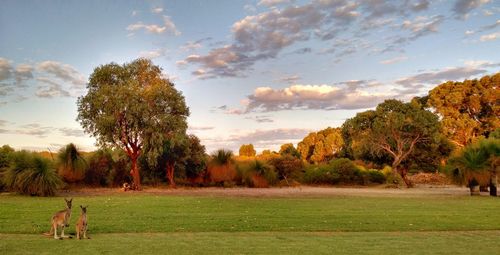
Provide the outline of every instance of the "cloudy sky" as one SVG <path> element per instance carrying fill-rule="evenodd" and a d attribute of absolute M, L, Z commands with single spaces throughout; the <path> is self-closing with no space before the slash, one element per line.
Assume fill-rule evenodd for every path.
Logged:
<path fill-rule="evenodd" d="M 176 85 L 183 94 L 190 109 L 189 132 L 199 136 L 209 152 L 219 148 L 237 149 L 242 143 L 253 143 L 258 151 L 268 148 L 276 149 L 285 142 L 297 142 L 309 132 L 341 124 L 356 113 L 371 108 L 388 97 L 406 100 L 416 95 L 422 95 L 442 81 L 480 77 L 500 71 L 500 2 L 493 0 L 397 0 L 393 1 L 371 0 L 315 0 L 311 1 L 277 0 L 219 0 L 215 1 L 187 0 L 155 1 L 29 1 L 3 0 L 0 10 L 0 144 L 8 144 L 19 149 L 54 150 L 72 141 L 85 150 L 93 149 L 94 139 L 84 133 L 76 119 L 77 114 L 76 99 L 86 92 L 85 84 L 90 73 L 99 65 L 112 62 L 125 63 L 139 57 L 151 58 Z"/>

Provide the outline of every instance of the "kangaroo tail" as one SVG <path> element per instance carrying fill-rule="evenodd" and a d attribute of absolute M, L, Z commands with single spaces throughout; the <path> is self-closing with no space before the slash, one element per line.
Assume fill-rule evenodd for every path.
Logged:
<path fill-rule="evenodd" d="M 54 234 L 54 229 L 52 225 L 49 231 L 49 232 L 42 233 L 44 234 L 42 235 L 49 236 L 50 236 Z"/>

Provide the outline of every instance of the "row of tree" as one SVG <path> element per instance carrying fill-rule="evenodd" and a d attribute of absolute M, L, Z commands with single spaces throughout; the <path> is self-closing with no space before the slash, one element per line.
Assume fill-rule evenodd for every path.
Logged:
<path fill-rule="evenodd" d="M 355 117 L 349 119 L 339 128 L 329 128 L 316 132 L 312 132 L 299 142 L 296 149 L 290 144 L 283 145 L 280 151 L 296 151 L 299 157 L 306 162 L 317 164 L 328 161 L 336 157 L 343 157 L 372 163 L 380 166 L 387 165 L 391 166 L 394 173 L 400 176 L 407 186 L 412 185 L 408 178 L 408 171 L 413 170 L 437 171 L 453 153 L 454 158 L 466 148 L 476 148 L 482 139 L 490 137 L 494 140 L 492 133 L 500 127 L 500 110 L 499 95 L 500 73 L 490 76 L 486 76 L 478 80 L 466 80 L 462 82 L 446 82 L 432 89 L 427 96 L 415 98 L 407 103 L 396 100 L 387 100 L 380 104 L 375 109 L 358 113 Z M 493 158 L 482 162 L 480 169 L 487 165 L 491 172 L 498 172 L 498 153 L 490 149 L 488 154 Z M 253 148 L 252 144 L 243 146 L 240 155 L 249 147 Z M 489 148 L 497 148 L 496 142 L 490 142 Z M 474 178 L 466 178 L 468 182 L 475 181 Z M 263 154 L 270 153 L 264 150 Z"/>

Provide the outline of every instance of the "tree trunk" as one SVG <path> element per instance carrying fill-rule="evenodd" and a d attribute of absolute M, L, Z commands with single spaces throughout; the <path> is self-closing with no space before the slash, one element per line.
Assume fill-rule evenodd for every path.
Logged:
<path fill-rule="evenodd" d="M 142 189 L 140 179 L 140 174 L 137 165 L 138 156 L 133 156 L 131 157 L 131 161 L 132 167 L 131 165 L 131 170 L 130 174 L 132 175 L 133 179 L 133 181 L 132 188 L 136 190 L 140 190 Z"/>
<path fill-rule="evenodd" d="M 166 175 L 171 187 L 174 188 L 176 188 L 176 184 L 174 178 L 174 172 L 175 168 L 174 163 L 170 162 L 167 162 L 166 165 Z"/>
<path fill-rule="evenodd" d="M 400 174 L 407 187 L 408 188 L 414 187 L 413 186 L 413 185 L 409 179 L 408 180 L 407 174 L 407 170 L 405 169 L 401 169 L 400 172 Z"/>
<path fill-rule="evenodd" d="M 495 173 L 491 173 L 490 182 L 490 196 L 497 196 L 497 189 L 498 183 L 497 174 Z"/>

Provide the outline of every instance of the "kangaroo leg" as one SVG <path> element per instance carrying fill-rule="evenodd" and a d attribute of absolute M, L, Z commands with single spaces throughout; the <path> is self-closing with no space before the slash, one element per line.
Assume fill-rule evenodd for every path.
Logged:
<path fill-rule="evenodd" d="M 86 234 L 87 232 L 87 227 L 84 228 L 83 236 L 84 238 L 89 239 L 91 238 L 86 236 L 88 235 Z"/>
<path fill-rule="evenodd" d="M 62 228 L 61 234 L 61 238 L 66 238 L 69 236 L 64 235 L 64 231 L 65 225 L 62 225 L 61 229 Z"/>
<path fill-rule="evenodd" d="M 54 222 L 52 226 L 54 233 L 54 239 L 63 239 L 61 238 L 63 237 L 59 238 L 57 235 L 57 224 L 55 223 Z"/>
<path fill-rule="evenodd" d="M 80 231 L 78 227 L 76 230 L 76 237 L 77 239 L 81 239 L 80 236 Z"/>

